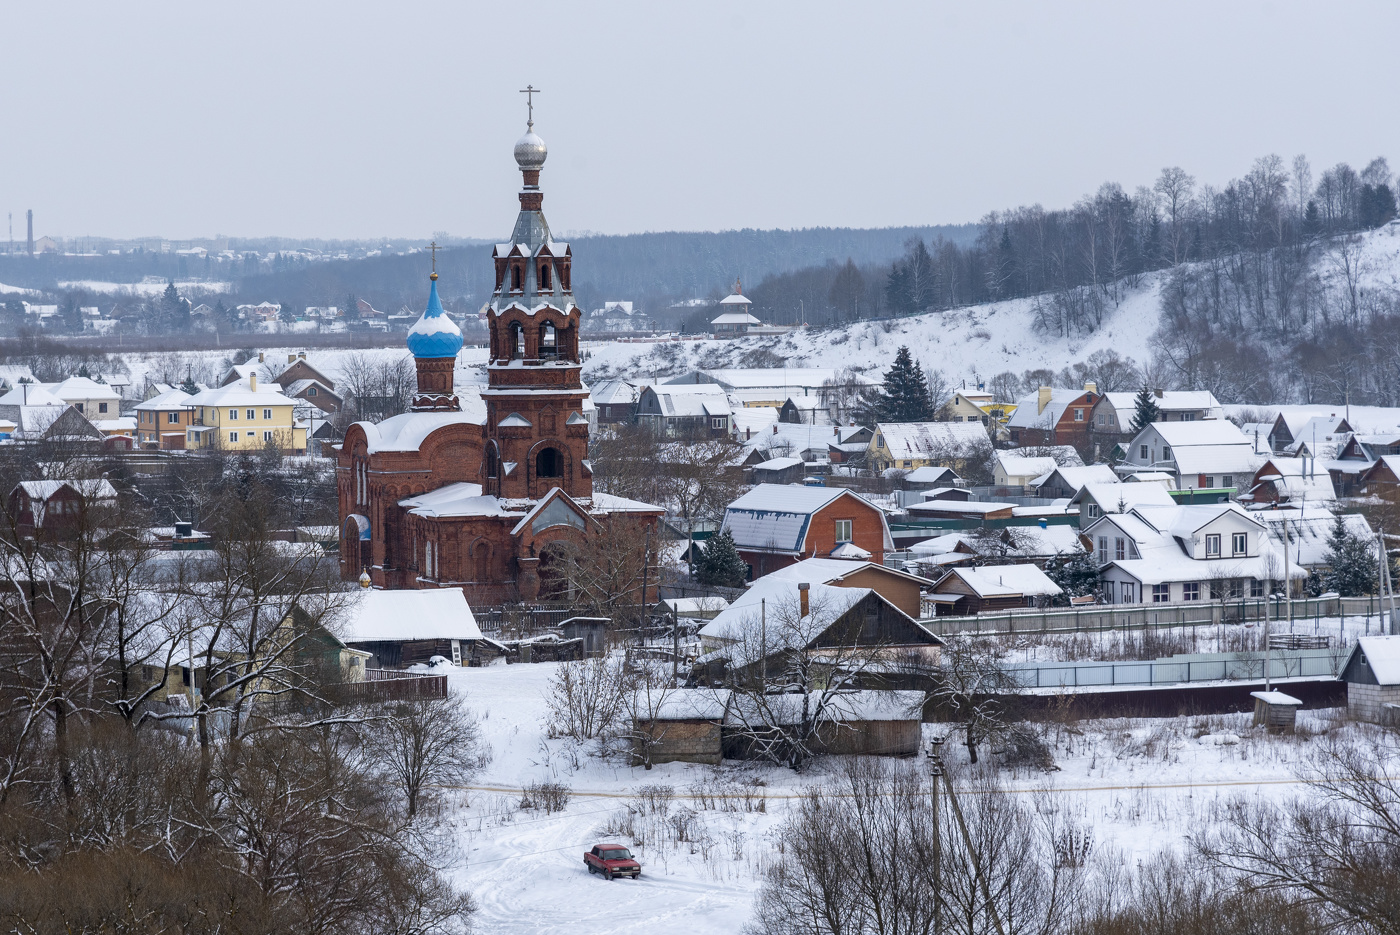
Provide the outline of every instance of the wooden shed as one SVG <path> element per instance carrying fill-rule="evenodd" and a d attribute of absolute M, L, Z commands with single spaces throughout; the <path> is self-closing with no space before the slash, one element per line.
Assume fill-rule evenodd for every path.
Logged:
<path fill-rule="evenodd" d="M 1255 702 L 1253 721 L 1254 726 L 1264 725 L 1269 733 L 1294 733 L 1297 709 L 1302 705 L 1302 700 L 1278 691 L 1259 691 L 1250 693 Z"/>
<path fill-rule="evenodd" d="M 1340 676 L 1347 686 L 1347 715 L 1356 720 L 1381 723 L 1385 715 L 1385 705 L 1400 705 L 1400 636 L 1369 636 L 1360 638 L 1342 668 Z"/>
<path fill-rule="evenodd" d="M 636 714 L 633 723 L 633 760 L 642 763 L 647 756 L 652 764 L 677 761 L 719 765 L 722 758 L 722 724 L 730 698 L 730 692 L 725 689 L 676 689 L 658 697 L 634 696 L 631 708 Z"/>

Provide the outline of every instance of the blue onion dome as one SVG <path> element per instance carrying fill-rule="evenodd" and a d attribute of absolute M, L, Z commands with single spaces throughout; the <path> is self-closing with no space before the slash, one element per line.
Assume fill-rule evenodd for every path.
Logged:
<path fill-rule="evenodd" d="M 461 329 L 446 314 L 439 299 L 436 282 L 438 274 L 432 273 L 430 295 L 426 310 L 420 318 L 409 330 L 406 345 L 415 358 L 440 358 L 455 357 L 463 345 Z"/>

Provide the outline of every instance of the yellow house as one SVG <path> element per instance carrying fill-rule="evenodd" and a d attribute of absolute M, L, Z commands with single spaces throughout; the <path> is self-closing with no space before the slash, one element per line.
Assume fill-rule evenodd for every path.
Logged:
<path fill-rule="evenodd" d="M 256 374 L 250 374 L 248 378 L 197 393 L 184 401 L 184 406 L 192 408 L 193 422 L 186 431 L 186 447 L 191 449 L 258 450 L 272 441 L 286 454 L 305 454 L 307 447 L 307 427 L 295 419 L 295 401 L 283 395 L 276 384 L 259 388 Z"/>
<path fill-rule="evenodd" d="M 989 425 L 993 421 L 1004 425 L 1016 408 L 1014 403 L 997 402 L 992 394 L 979 391 L 956 391 L 946 407 L 947 413 L 946 421 L 959 422 L 980 422 L 984 425 Z"/>
<path fill-rule="evenodd" d="M 990 440 L 986 429 L 977 420 L 970 423 L 938 422 L 898 423 L 877 423 L 867 454 L 867 464 L 876 471 L 908 471 L 930 465 L 951 467 L 960 472 L 968 459 L 985 455 L 990 447 Z"/>

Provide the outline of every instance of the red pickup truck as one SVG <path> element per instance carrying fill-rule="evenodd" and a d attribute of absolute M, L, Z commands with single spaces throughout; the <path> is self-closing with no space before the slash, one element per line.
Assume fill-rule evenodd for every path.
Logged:
<path fill-rule="evenodd" d="M 602 873 L 608 881 L 617 876 L 630 876 L 635 879 L 641 875 L 641 865 L 635 860 L 627 847 L 616 844 L 599 844 L 584 854 L 584 863 L 590 873 Z"/>

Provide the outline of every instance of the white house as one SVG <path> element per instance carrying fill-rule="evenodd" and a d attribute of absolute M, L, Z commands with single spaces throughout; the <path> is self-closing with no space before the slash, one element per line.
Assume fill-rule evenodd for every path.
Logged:
<path fill-rule="evenodd" d="M 993 456 L 993 473 L 995 486 L 1033 486 L 1037 478 L 1048 476 L 1062 465 L 1083 467 L 1083 460 L 1072 446 L 1054 446 L 1029 449 L 1035 454 L 1020 450 L 998 450 Z"/>
<path fill-rule="evenodd" d="M 1223 420 L 1225 416 L 1223 407 L 1210 391 L 1166 391 L 1158 389 L 1153 391 L 1153 401 L 1158 411 L 1157 422 L 1188 422 L 1210 420 Z M 1135 416 L 1137 392 L 1106 392 L 1092 411 L 1092 427 L 1094 432 L 1104 434 L 1129 434 Z"/>
<path fill-rule="evenodd" d="M 1154 423 L 1144 428 L 1128 445 L 1125 460 L 1116 469 L 1123 474 L 1145 471 L 1162 472 L 1172 475 L 1179 490 L 1232 488 L 1245 485 L 1262 459 L 1254 451 L 1253 442 L 1232 423 L 1221 419 L 1201 422 Z"/>
<path fill-rule="evenodd" d="M 1174 506 L 1175 502 L 1164 487 L 1157 483 L 1121 483 L 1109 484 L 1089 482 L 1070 498 L 1070 504 L 1079 506 L 1082 529 L 1103 515 L 1126 513 L 1138 506 Z"/>
<path fill-rule="evenodd" d="M 1269 582 L 1282 582 L 1285 577 L 1284 557 L 1265 525 L 1233 503 L 1161 507 L 1142 506 L 1127 513 L 1105 515 L 1085 528 L 1100 566 L 1101 593 L 1107 602 L 1125 604 L 1183 602 L 1265 596 Z M 1287 574 L 1294 579 L 1306 578 L 1306 571 L 1292 567 Z"/>

